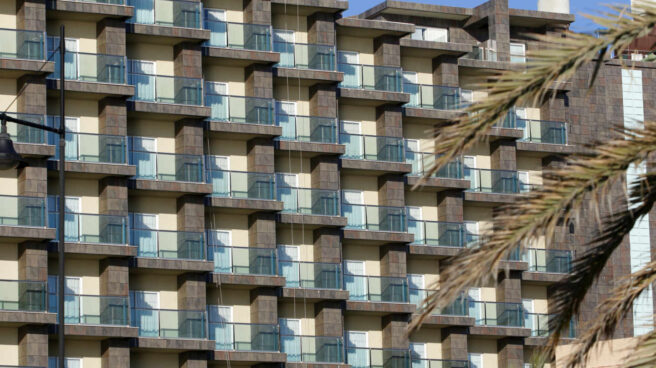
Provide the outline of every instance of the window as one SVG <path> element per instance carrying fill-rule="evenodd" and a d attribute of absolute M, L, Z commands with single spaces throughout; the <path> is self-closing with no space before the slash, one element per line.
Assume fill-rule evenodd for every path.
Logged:
<path fill-rule="evenodd" d="M 403 79 L 404 83 L 415 84 L 417 84 L 417 74 L 416 72 L 408 71 L 404 71 L 403 74 Z"/>
<path fill-rule="evenodd" d="M 211 21 L 225 21 L 226 19 L 226 11 L 222 9 L 205 9 L 206 16 L 206 20 Z"/>
<path fill-rule="evenodd" d="M 481 353 L 469 353 L 470 368 L 484 368 L 483 362 L 483 358 Z"/>
<path fill-rule="evenodd" d="M 408 206 L 406 207 L 408 219 L 411 220 L 422 220 L 422 207 Z"/>
<path fill-rule="evenodd" d="M 130 60 L 129 66 L 131 70 L 129 71 L 133 73 L 143 74 L 156 75 L 156 64 L 154 61 L 134 60 Z"/>
<path fill-rule="evenodd" d="M 353 190 L 343 190 L 343 199 L 344 203 L 349 204 L 364 204 L 363 194 L 365 194 L 361 191 Z"/>
<path fill-rule="evenodd" d="M 351 64 L 359 64 L 359 54 L 358 52 L 346 51 L 338 51 L 338 63 Z"/>
<path fill-rule="evenodd" d="M 224 82 L 212 82 L 208 81 L 207 83 L 206 81 L 206 87 L 207 91 L 209 94 L 222 95 L 228 95 L 228 84 Z"/>
<path fill-rule="evenodd" d="M 444 28 L 429 27 L 425 27 L 417 26 L 415 31 L 410 38 L 416 40 L 421 40 L 437 42 L 448 42 L 448 29 Z"/>
<path fill-rule="evenodd" d="M 526 58 L 525 45 L 521 43 L 512 43 L 511 41 L 510 46 L 510 61 L 513 63 L 524 63 L 526 62 Z"/>
<path fill-rule="evenodd" d="M 531 188 L 529 180 L 529 173 L 526 171 L 518 171 L 518 183 L 520 192 L 526 192 L 530 191 Z"/>

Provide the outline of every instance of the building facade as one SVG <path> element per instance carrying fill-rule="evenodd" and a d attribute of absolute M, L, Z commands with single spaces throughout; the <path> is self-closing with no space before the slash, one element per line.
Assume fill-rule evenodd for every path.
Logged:
<path fill-rule="evenodd" d="M 538 47 L 527 33 L 561 34 L 575 18 L 568 13 L 509 9 L 507 0 L 491 0 L 473 9 L 387 1 L 355 17 L 341 17 L 349 4 L 339 0 L 114 0 L 108 1 L 0 0 L 0 108 L 20 118 L 54 126 L 59 125 L 59 31 L 65 25 L 66 150 L 57 153 L 54 137 L 34 129 L 7 124 L 16 148 L 29 165 L 0 173 L 0 366 L 56 367 L 57 231 L 64 228 L 66 241 L 65 330 L 67 368 L 151 367 L 172 368 L 273 366 L 339 368 L 465 368 L 524 367 L 549 333 L 550 287 L 568 272 L 579 245 L 591 239 L 595 231 L 594 215 L 562 226 L 553 244 L 538 242 L 505 262 L 510 271 L 495 283 L 472 288 L 456 303 L 430 317 L 420 331 L 407 336 L 407 325 L 430 288 L 439 284 L 441 262 L 466 247 L 475 245 L 499 206 L 522 200 L 531 189 L 541 185 L 541 172 L 596 139 L 609 137 L 613 125 L 653 118 L 654 64 L 637 60 L 632 71 L 610 58 L 601 69 L 599 81 L 589 87 L 593 67 L 585 67 L 569 81 L 553 87 L 557 96 L 535 107 L 517 106 L 489 135 L 489 139 L 411 190 L 434 160 L 432 136 L 441 125 L 457 117 L 463 107 L 485 97 L 479 85 L 500 71 L 525 67 L 527 50 Z M 582 318 L 573 322 L 567 337 L 572 339 L 616 281 L 650 255 L 649 220 L 625 242 L 587 300 Z M 618 338 L 638 336 L 651 321 L 654 298 L 648 294 L 616 334 Z M 57 225 L 57 155 L 67 158 L 65 224 Z"/>

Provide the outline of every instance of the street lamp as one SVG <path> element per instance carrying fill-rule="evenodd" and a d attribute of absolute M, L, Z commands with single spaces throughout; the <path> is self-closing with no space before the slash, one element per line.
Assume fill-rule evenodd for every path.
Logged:
<path fill-rule="evenodd" d="M 59 136 L 59 176 L 58 249 L 58 285 L 57 289 L 58 303 L 58 368 L 65 368 L 65 329 L 64 308 L 65 270 L 64 253 L 65 239 L 64 228 L 65 216 L 65 105 L 65 67 L 65 27 L 61 24 L 60 31 L 60 42 L 59 46 L 60 58 L 60 122 L 57 128 L 42 125 L 9 116 L 5 113 L 0 113 L 1 126 L 0 135 L 0 170 L 14 169 L 25 162 L 15 150 L 11 139 L 7 132 L 6 121 L 54 133 Z"/>

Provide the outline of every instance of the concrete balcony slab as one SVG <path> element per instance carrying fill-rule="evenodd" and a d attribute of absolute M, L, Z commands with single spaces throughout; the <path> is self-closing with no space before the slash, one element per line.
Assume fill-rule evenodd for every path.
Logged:
<path fill-rule="evenodd" d="M 408 103 L 410 99 L 410 95 L 402 92 L 395 92 L 347 88 L 340 88 L 338 90 L 338 98 L 342 101 L 350 104 L 376 107 L 388 104 L 402 105 Z"/>
<path fill-rule="evenodd" d="M 208 283 L 207 287 L 212 287 L 218 285 L 227 285 L 245 287 L 250 289 L 260 287 L 281 287 L 285 285 L 285 278 L 280 276 L 272 275 L 242 275 L 234 274 L 212 273 L 211 276 L 211 283 Z"/>
<path fill-rule="evenodd" d="M 205 46 L 203 48 L 203 63 L 211 65 L 216 65 L 242 67 L 248 67 L 257 64 L 272 65 L 278 63 L 280 60 L 280 54 L 277 52 L 240 49 Z"/>
<path fill-rule="evenodd" d="M 341 158 L 341 165 L 342 173 L 356 173 L 360 175 L 373 175 L 378 176 L 390 173 L 395 173 L 404 174 L 412 172 L 412 165 L 407 163 L 401 162 L 374 161 L 372 160 L 358 160 Z"/>
<path fill-rule="evenodd" d="M 415 188 L 419 191 L 436 192 L 440 192 L 446 190 L 464 190 L 469 189 L 471 184 L 470 180 L 432 177 L 426 178 L 422 183 L 422 177 L 418 176 L 410 176 L 406 176 L 406 186 L 410 188 Z"/>
<path fill-rule="evenodd" d="M 281 296 L 282 298 L 303 299 L 312 302 L 316 302 L 324 300 L 347 300 L 349 296 L 349 292 L 345 290 L 323 289 L 290 288 L 283 287 Z"/>
<path fill-rule="evenodd" d="M 389 243 L 411 243 L 414 239 L 414 235 L 406 232 L 368 231 L 370 230 L 348 229 L 343 229 L 343 242 L 347 244 L 352 243 L 374 245 L 381 245 Z"/>
<path fill-rule="evenodd" d="M 282 135 L 282 127 L 271 125 L 266 125 L 242 123 L 208 121 L 207 124 L 210 136 L 215 138 L 228 139 L 249 140 L 253 138 L 272 138 Z"/>
<path fill-rule="evenodd" d="M 161 273 L 172 274 L 180 274 L 188 272 L 210 272 L 214 270 L 214 266 L 213 262 L 202 260 L 193 260 L 171 259 L 137 257 L 131 260 L 131 272 L 153 272 L 153 270 Z"/>
<path fill-rule="evenodd" d="M 82 1 L 52 0 L 47 2 L 47 9 L 48 19 L 80 19 L 81 14 L 84 14 L 85 20 L 89 20 L 98 21 L 104 18 L 109 18 L 126 19 L 131 18 L 134 14 L 134 7 L 124 5 L 116 4 L 98 3 Z"/>
<path fill-rule="evenodd" d="M 31 75 L 40 76 L 54 72 L 54 62 L 42 60 L 34 60 L 22 59 L 8 58 L 0 57 L 0 78 L 11 78 L 13 79 L 22 77 L 26 75 Z"/>
<path fill-rule="evenodd" d="M 276 143 L 276 148 L 280 153 L 285 154 L 292 152 L 296 154 L 302 153 L 304 158 L 310 158 L 321 155 L 341 155 L 345 153 L 345 145 L 341 144 L 329 143 L 301 142 L 297 141 L 279 140 Z"/>
<path fill-rule="evenodd" d="M 218 197 L 211 196 L 206 198 L 206 205 L 212 207 L 212 210 L 220 212 L 232 212 L 244 214 L 248 214 L 256 212 L 277 212 L 283 210 L 283 204 L 281 201 L 256 199 L 240 198 Z"/>

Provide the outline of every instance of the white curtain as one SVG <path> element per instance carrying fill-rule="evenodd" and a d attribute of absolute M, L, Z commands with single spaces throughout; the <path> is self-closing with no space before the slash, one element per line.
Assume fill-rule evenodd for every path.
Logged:
<path fill-rule="evenodd" d="M 280 265 L 280 269 L 281 275 L 285 277 L 287 287 L 299 287 L 300 283 L 299 254 L 299 247 L 295 246 L 278 246 L 278 254 Z"/>
<path fill-rule="evenodd" d="M 345 261 L 344 266 L 344 278 L 346 290 L 349 291 L 349 299 L 354 300 L 368 300 L 367 289 L 367 281 L 365 276 L 365 265 L 363 261 Z"/>
<path fill-rule="evenodd" d="M 138 249 L 138 256 L 143 257 L 158 257 L 158 236 L 157 229 L 158 223 L 156 214 L 133 213 L 132 216 L 132 221 L 133 235 L 135 238 Z"/>
<path fill-rule="evenodd" d="M 232 317 L 233 311 L 231 306 L 221 306 L 211 305 L 209 308 L 209 322 L 211 325 L 213 337 L 211 336 L 215 341 L 217 351 L 218 350 L 235 350 L 234 341 L 234 327 L 232 323 Z"/>
<path fill-rule="evenodd" d="M 215 272 L 222 273 L 233 273 L 232 250 L 230 247 L 230 232 L 228 231 L 214 230 L 209 232 L 209 243 L 213 248 L 213 256 Z"/>
<path fill-rule="evenodd" d="M 346 337 L 347 349 L 347 359 L 352 368 L 367 368 L 370 366 L 369 357 L 368 341 L 367 332 L 359 331 L 347 331 Z"/>
<path fill-rule="evenodd" d="M 133 323 L 136 323 L 139 330 L 139 336 L 150 337 L 159 337 L 160 333 L 159 328 L 159 292 L 133 291 L 131 295 L 133 299 L 132 305 L 134 305 L 135 310 Z"/>
<path fill-rule="evenodd" d="M 134 0 L 133 4 L 135 8 L 135 22 L 142 24 L 153 24 L 155 19 L 154 14 L 154 9 L 155 7 L 154 0 Z"/>
<path fill-rule="evenodd" d="M 279 319 L 279 323 L 281 338 L 281 344 L 282 352 L 287 353 L 287 360 L 291 362 L 298 362 L 302 360 L 301 351 L 301 333 L 300 320 L 282 318 Z"/>

